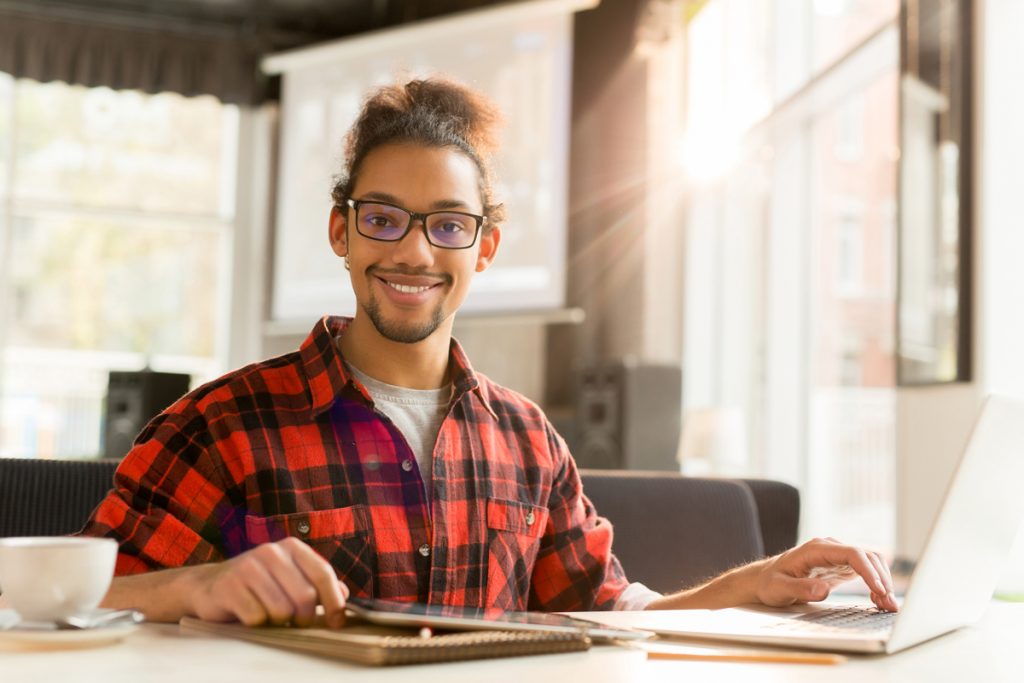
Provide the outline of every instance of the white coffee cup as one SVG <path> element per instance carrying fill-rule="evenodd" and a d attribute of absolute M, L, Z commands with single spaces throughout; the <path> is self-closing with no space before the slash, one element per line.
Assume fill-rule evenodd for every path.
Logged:
<path fill-rule="evenodd" d="M 118 544 L 112 539 L 84 537 L 0 537 L 0 590 L 4 599 L 25 621 L 52 621 L 96 608 L 108 590 L 114 573 Z"/>

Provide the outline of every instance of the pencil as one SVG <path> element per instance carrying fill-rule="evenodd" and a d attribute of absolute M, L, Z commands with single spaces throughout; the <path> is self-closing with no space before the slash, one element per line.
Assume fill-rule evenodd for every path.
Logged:
<path fill-rule="evenodd" d="M 655 649 L 650 646 L 640 646 L 646 651 L 648 659 L 657 660 L 723 661 L 730 662 L 787 663 L 805 664 L 834 665 L 845 663 L 846 656 L 831 653 L 760 650 L 726 649 L 678 646 L 662 649 Z"/>

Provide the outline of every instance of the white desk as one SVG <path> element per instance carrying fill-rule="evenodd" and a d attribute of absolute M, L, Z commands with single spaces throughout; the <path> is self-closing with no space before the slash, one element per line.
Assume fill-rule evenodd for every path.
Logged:
<path fill-rule="evenodd" d="M 1024 680 L 1024 604 L 993 603 L 981 623 L 891 656 L 851 657 L 847 663 L 836 666 L 667 661 L 647 661 L 641 652 L 601 646 L 588 652 L 393 668 L 368 668 L 286 652 L 239 641 L 180 634 L 174 625 L 147 625 L 118 645 L 88 650 L 39 652 L 0 652 L 0 682 L 9 683 L 56 681 L 109 683 L 235 681 L 316 683 L 350 681 L 444 683 L 499 681 L 526 683 L 664 682 L 741 680 L 798 682 L 803 681 L 855 682 L 960 681 L 971 683 Z"/>

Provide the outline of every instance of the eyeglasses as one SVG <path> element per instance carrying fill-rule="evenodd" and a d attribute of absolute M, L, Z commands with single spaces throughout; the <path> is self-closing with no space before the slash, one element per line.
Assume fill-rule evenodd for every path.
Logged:
<path fill-rule="evenodd" d="M 359 234 L 370 239 L 387 242 L 397 242 L 404 238 L 412 227 L 414 221 L 420 220 L 429 243 L 436 247 L 446 249 L 465 249 L 474 245 L 481 226 L 487 221 L 485 216 L 455 211 L 441 211 L 418 213 L 385 202 L 359 200 L 348 198 L 345 203 L 356 212 L 356 228 Z"/>

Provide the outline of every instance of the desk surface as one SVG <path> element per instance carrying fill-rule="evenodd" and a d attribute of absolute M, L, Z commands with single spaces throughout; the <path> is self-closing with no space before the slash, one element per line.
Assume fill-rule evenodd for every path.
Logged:
<path fill-rule="evenodd" d="M 164 681 L 243 681 L 247 683 L 291 681 L 306 683 L 352 681 L 446 683 L 492 681 L 542 683 L 647 682 L 701 680 L 816 681 L 884 682 L 889 681 L 1020 681 L 1024 666 L 1024 604 L 992 603 L 983 622 L 891 656 L 851 656 L 847 663 L 836 666 L 670 661 L 647 661 L 642 652 L 610 647 L 597 647 L 589 652 L 377 669 L 285 652 L 239 641 L 183 634 L 173 625 L 147 625 L 121 643 L 107 647 L 75 651 L 23 652 L 0 651 L 0 678 L 5 683 L 46 680 L 106 683 Z"/>

